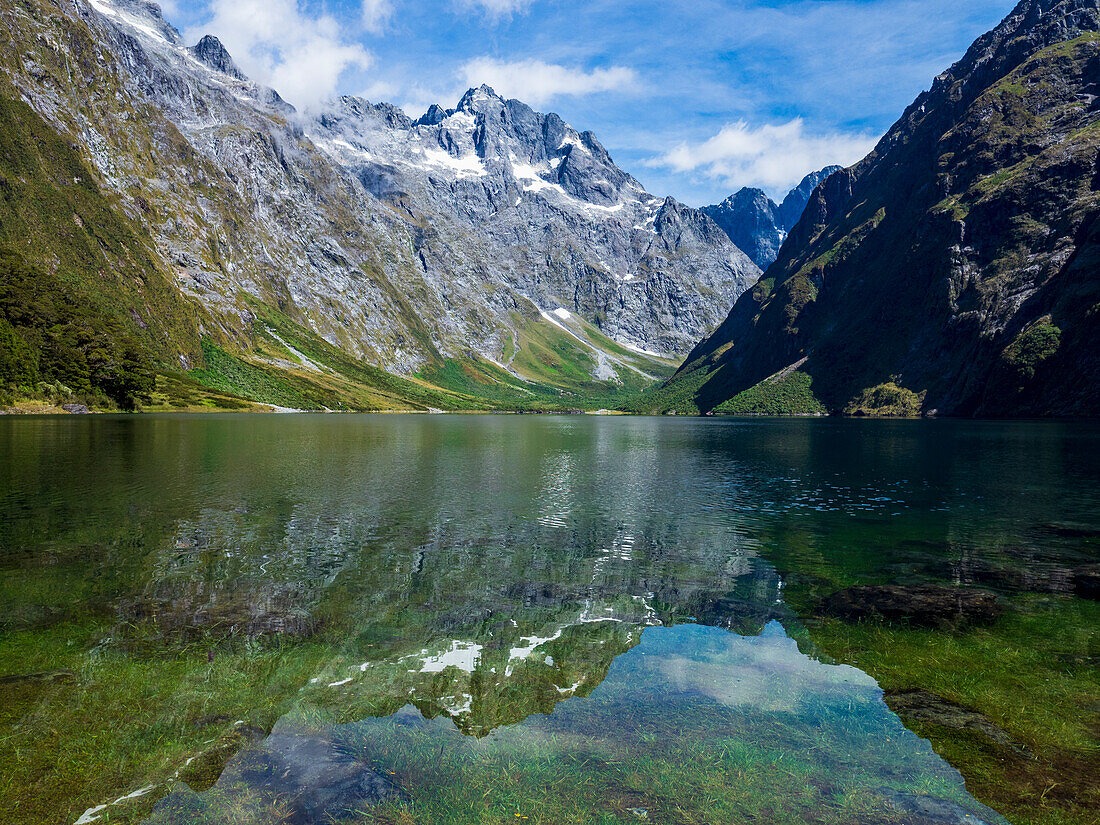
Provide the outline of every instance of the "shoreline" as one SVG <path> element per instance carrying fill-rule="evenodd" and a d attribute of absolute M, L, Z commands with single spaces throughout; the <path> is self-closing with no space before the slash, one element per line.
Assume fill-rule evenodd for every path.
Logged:
<path fill-rule="evenodd" d="M 984 422 L 1047 422 L 1051 423 L 1096 422 L 1099 418 L 1063 417 L 967 418 L 951 416 L 882 416 L 817 413 L 776 414 L 760 413 L 686 415 L 671 413 L 638 413 L 607 409 L 593 410 L 504 410 L 445 410 L 433 409 L 425 410 L 403 409 L 381 410 L 318 410 L 296 409 L 256 403 L 252 409 L 213 408 L 143 409 L 132 411 L 88 408 L 81 404 L 59 405 L 42 402 L 37 404 L 18 404 L 0 409 L 0 417 L 126 416 L 132 417 L 168 415 L 231 415 L 235 416 L 342 415 L 366 415 L 389 416 L 397 415 L 450 416 L 565 416 L 737 420 L 777 419 L 784 420 L 823 419 L 909 422 L 942 420 Z M 81 410 L 67 410 L 63 406 L 79 406 Z"/>

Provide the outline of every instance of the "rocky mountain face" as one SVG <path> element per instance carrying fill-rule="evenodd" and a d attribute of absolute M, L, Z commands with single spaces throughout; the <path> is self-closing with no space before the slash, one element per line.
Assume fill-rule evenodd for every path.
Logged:
<path fill-rule="evenodd" d="M 743 250 L 760 269 L 765 269 L 774 262 L 784 241 L 801 216 L 815 188 L 828 176 L 840 170 L 840 166 L 831 166 L 806 176 L 798 186 L 791 190 L 780 204 L 776 204 L 764 191 L 754 188 L 743 188 L 718 205 L 703 207 L 701 211 L 713 219 L 739 248 Z"/>
<path fill-rule="evenodd" d="M 645 401 L 647 406 L 701 411 L 740 409 L 751 399 L 758 408 L 789 412 L 843 411 L 856 414 L 1095 415 L 1100 412 L 1100 360 L 1095 347 L 1100 326 L 1100 4 L 1097 0 L 1026 0 L 915 101 L 867 159 L 820 184 L 777 259 L 754 289 L 742 296 L 721 328 L 698 346 L 673 382 Z"/>
<path fill-rule="evenodd" d="M 106 200 L 146 235 L 159 272 L 192 301 L 195 334 L 265 370 L 290 370 L 313 385 L 351 380 L 346 371 L 286 344 L 290 328 L 310 339 L 312 353 L 331 350 L 373 367 L 442 384 L 466 397 L 501 393 L 527 398 L 533 384 L 580 392 L 589 386 L 640 387 L 667 368 L 717 323 L 760 272 L 708 217 L 671 199 L 655 198 L 615 165 L 595 136 L 482 88 L 468 92 L 455 109 L 435 107 L 415 122 L 392 106 L 343 97 L 312 116 L 297 112 L 272 91 L 246 79 L 216 37 L 188 47 L 155 5 L 144 0 L 17 0 L 0 10 L 0 75 L 6 97 L 19 98 L 88 161 Z M 54 266 L 49 246 L 21 251 L 32 265 Z M 201 366 L 191 343 L 169 359 L 188 369 Z M 134 307 L 135 325 L 149 324 L 143 309 Z"/>
<path fill-rule="evenodd" d="M 708 300 L 730 301 L 754 280 L 755 267 L 704 215 L 673 200 L 650 196 L 637 181 L 617 167 L 592 132 L 579 133 L 554 114 L 544 115 L 515 100 L 504 100 L 486 85 L 469 91 L 454 109 L 435 107 L 415 122 L 388 104 L 372 105 L 360 99 L 343 97 L 304 126 L 313 143 L 353 174 L 367 192 L 394 211 L 431 228 L 415 237 L 419 262 L 427 273 L 441 278 L 462 258 L 468 279 L 489 278 L 508 294 L 496 314 L 532 303 L 542 311 L 561 307 L 587 318 L 612 339 L 652 351 L 674 354 L 690 349 L 690 330 L 717 323 L 707 308 Z"/>

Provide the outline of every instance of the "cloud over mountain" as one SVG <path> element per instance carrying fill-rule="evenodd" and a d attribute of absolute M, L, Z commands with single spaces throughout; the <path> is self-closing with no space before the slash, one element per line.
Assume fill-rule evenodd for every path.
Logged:
<path fill-rule="evenodd" d="M 668 152 L 647 161 L 647 165 L 657 168 L 667 168 L 678 173 L 698 173 L 724 182 L 731 188 L 754 186 L 773 192 L 788 189 L 801 179 L 806 169 L 819 168 L 832 164 L 849 165 L 861 159 L 873 148 L 877 138 L 867 134 L 847 134 L 839 132 L 812 134 L 807 132 L 803 120 L 796 118 L 784 123 L 751 126 L 744 121 L 727 124 L 711 138 L 697 143 L 683 142 Z"/>

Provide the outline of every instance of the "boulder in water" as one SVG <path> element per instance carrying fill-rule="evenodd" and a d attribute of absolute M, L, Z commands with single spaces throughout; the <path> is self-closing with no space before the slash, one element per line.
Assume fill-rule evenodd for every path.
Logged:
<path fill-rule="evenodd" d="M 929 627 L 954 626 L 992 621 L 1000 615 L 1000 607 L 994 594 L 985 590 L 966 589 L 934 585 L 916 586 L 856 586 L 835 593 L 825 599 L 822 605 L 824 614 L 848 620 L 878 618 Z"/>

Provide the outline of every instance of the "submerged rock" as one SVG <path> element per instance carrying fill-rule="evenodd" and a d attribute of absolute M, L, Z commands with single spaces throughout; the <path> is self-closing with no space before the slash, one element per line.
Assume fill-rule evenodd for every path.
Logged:
<path fill-rule="evenodd" d="M 982 713 L 957 704 L 934 693 L 920 689 L 889 691 L 884 697 L 889 707 L 907 722 L 914 722 L 932 724 L 956 730 L 964 730 L 978 733 L 998 744 L 1020 750 L 1019 746 L 1004 730 L 997 726 Z"/>
<path fill-rule="evenodd" d="M 1041 529 L 1061 537 L 1072 538 L 1100 538 L 1100 529 L 1092 526 L 1077 523 L 1055 522 L 1052 522 L 1041 525 Z"/>
<path fill-rule="evenodd" d="M 1073 579 L 1074 591 L 1076 595 L 1082 598 L 1096 601 L 1100 599 L 1100 564 L 1081 566 L 1074 572 Z"/>
<path fill-rule="evenodd" d="M 711 597 L 703 595 L 687 607 L 699 624 L 725 628 L 746 636 L 756 636 L 761 634 L 768 623 L 772 621 L 786 621 L 791 619 L 791 611 L 786 605 L 774 598 L 767 600 L 763 599 L 741 598 L 734 595 Z"/>
<path fill-rule="evenodd" d="M 276 732 L 267 737 L 260 746 L 243 751 L 240 756 L 239 776 L 250 789 L 268 792 L 288 802 L 294 812 L 289 821 L 297 825 L 328 822 L 349 814 L 365 804 L 406 800 L 408 794 L 384 776 L 338 748 L 337 744 L 329 736 L 292 732 Z"/>
<path fill-rule="evenodd" d="M 179 772 L 179 779 L 196 792 L 203 792 L 214 786 L 221 776 L 227 764 L 246 745 L 262 741 L 265 735 L 265 730 L 244 723 L 235 725 L 206 749 L 191 759 Z M 228 723 L 228 717 L 214 716 L 196 720 L 193 724 L 199 728 Z"/>
<path fill-rule="evenodd" d="M 962 806 L 952 801 L 924 795 L 907 793 L 891 789 L 885 788 L 879 790 L 880 796 L 902 815 L 906 817 L 904 821 L 909 825 L 990 825 L 984 820 L 979 818 Z"/>
<path fill-rule="evenodd" d="M 1074 588 L 1072 568 L 1063 565 L 1053 564 L 1038 560 L 1026 550 L 1013 551 L 1013 564 L 1005 564 L 983 559 L 970 559 L 956 569 L 961 579 L 968 583 L 1001 590 L 1043 593 L 1071 593 Z"/>
<path fill-rule="evenodd" d="M 391 780 L 342 749 L 329 730 L 305 729 L 288 725 L 278 726 L 269 736 L 242 721 L 204 753 L 192 759 L 178 775 L 191 789 L 175 789 L 159 802 L 149 823 L 178 823 L 201 821 L 225 821 L 272 822 L 272 811 L 278 810 L 278 822 L 288 825 L 320 825 L 340 821 L 374 804 L 408 800 L 408 794 Z"/>
<path fill-rule="evenodd" d="M 992 621 L 1000 615 L 1000 607 L 994 594 L 987 591 L 947 587 L 935 585 L 911 586 L 856 586 L 835 593 L 825 599 L 822 605 L 824 614 L 848 620 L 859 620 L 869 618 L 880 618 L 892 621 L 903 621 L 922 626 L 959 625 Z"/>

